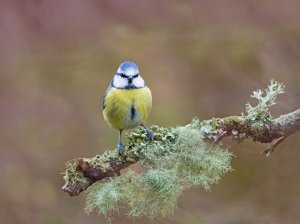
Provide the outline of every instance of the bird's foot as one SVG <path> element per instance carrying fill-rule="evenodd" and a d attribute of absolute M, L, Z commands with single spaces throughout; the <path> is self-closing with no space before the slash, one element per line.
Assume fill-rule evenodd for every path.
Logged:
<path fill-rule="evenodd" d="M 154 136 L 152 132 L 151 132 L 149 128 L 145 127 L 148 137 L 152 142 L 154 140 Z"/>
<path fill-rule="evenodd" d="M 117 145 L 118 150 L 119 154 L 119 155 L 123 157 L 124 150 L 124 146 L 122 142 L 123 141 L 119 141 Z"/>

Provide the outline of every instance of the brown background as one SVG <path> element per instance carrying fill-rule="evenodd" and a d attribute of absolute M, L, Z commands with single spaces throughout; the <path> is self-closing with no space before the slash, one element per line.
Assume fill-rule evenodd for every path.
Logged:
<path fill-rule="evenodd" d="M 89 157 L 115 147 L 118 133 L 106 125 L 102 117 L 100 104 L 102 95 L 120 63 L 125 60 L 132 60 L 136 62 L 153 93 L 154 105 L 148 124 L 157 124 L 163 126 L 174 126 L 189 123 L 195 115 L 202 119 L 238 114 L 244 111 L 244 105 L 253 89 L 264 88 L 273 78 L 286 84 L 286 93 L 278 98 L 278 104 L 271 110 L 275 116 L 300 108 L 300 0 L 274 1 L 267 0 L 183 1 L 130 1 L 28 0 L 24 1 L 10 0 L 0 0 L 0 174 L 0 211 L 1 223 L 45 223 L 54 224 L 105 223 L 104 219 L 95 213 L 89 216 L 84 213 L 84 195 L 72 199 L 61 191 L 64 161 L 81 156 Z M 178 208 L 171 217 L 151 219 L 137 219 L 134 223 L 235 223 L 297 223 L 300 218 L 300 182 L 299 175 L 300 163 L 299 142 L 300 132 L 282 143 L 272 158 L 266 158 L 259 153 L 267 146 L 249 141 L 231 148 L 236 156 L 232 163 L 234 171 L 226 176 L 208 192 L 198 189 L 186 191 L 179 199 Z M 132 223 L 126 216 L 126 206 L 115 219 L 114 223 Z"/>

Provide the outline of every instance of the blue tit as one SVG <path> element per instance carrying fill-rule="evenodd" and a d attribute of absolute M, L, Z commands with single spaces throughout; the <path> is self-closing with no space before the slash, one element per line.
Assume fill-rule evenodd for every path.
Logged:
<path fill-rule="evenodd" d="M 123 155 L 122 130 L 134 128 L 139 126 L 143 126 L 146 130 L 148 136 L 150 140 L 153 140 L 153 135 L 149 129 L 144 125 L 150 113 L 152 106 L 152 97 L 150 89 L 145 85 L 145 81 L 143 79 L 140 75 L 139 70 L 137 66 L 134 62 L 126 61 L 121 63 L 108 88 L 103 98 L 103 115 L 105 120 L 109 126 L 115 129 L 119 130 L 119 138 L 117 146 L 120 155 Z"/>

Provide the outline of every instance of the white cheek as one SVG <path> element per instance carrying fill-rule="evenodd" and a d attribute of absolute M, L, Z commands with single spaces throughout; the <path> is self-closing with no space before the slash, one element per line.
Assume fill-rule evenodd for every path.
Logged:
<path fill-rule="evenodd" d="M 141 88 L 145 86 L 145 83 L 141 76 L 139 76 L 133 79 L 133 85 L 138 88 Z"/>
<path fill-rule="evenodd" d="M 115 75 L 117 76 L 114 76 L 113 82 L 113 86 L 117 88 L 125 88 L 128 84 L 128 80 L 124 78 L 120 77 L 122 76 Z"/>

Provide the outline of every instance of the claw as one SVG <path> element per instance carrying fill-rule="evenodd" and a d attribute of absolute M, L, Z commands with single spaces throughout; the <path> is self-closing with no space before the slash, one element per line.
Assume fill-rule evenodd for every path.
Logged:
<path fill-rule="evenodd" d="M 120 154 L 122 157 L 123 154 L 124 149 L 123 151 L 124 147 L 124 146 L 121 140 L 119 140 L 117 146 L 119 152 L 119 156 Z"/>
<path fill-rule="evenodd" d="M 123 151 L 124 147 L 124 146 L 122 142 L 122 130 L 120 130 L 119 133 L 119 138 L 117 146 L 119 154 L 119 155 L 123 157 L 123 155 L 124 149 Z"/>
<path fill-rule="evenodd" d="M 146 127 L 143 123 L 142 125 L 145 129 L 147 133 L 149 139 L 152 141 L 154 140 L 154 135 L 153 134 L 148 127 Z"/>
<path fill-rule="evenodd" d="M 146 127 L 146 131 L 149 139 L 152 141 L 154 140 L 154 136 L 152 132 L 147 128 Z"/>

